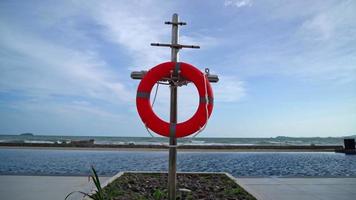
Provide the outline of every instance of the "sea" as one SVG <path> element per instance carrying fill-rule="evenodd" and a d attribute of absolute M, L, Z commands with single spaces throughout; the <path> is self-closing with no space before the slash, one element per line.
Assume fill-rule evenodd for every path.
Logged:
<path fill-rule="evenodd" d="M 236 177 L 356 177 L 356 156 L 330 152 L 214 152 L 201 150 L 201 152 L 178 152 L 177 161 L 177 170 L 184 172 L 198 171 L 203 172 L 227 172 Z M 0 147 L 0 175 L 26 175 L 85 176 L 89 175 L 91 166 L 95 167 L 101 176 L 111 176 L 122 171 L 168 171 L 168 151 L 147 151 L 87 150 L 68 150 L 7 148 Z M 276 138 L 195 138 L 180 140 L 179 143 L 194 144 L 198 143 L 206 145 L 215 144 L 221 144 L 230 145 L 234 144 L 249 145 L 342 145 L 343 138 L 298 138 L 278 137 Z M 79 140 L 94 139 L 96 144 L 146 144 L 167 142 L 165 138 L 107 137 L 42 136 L 22 136 L 0 135 L 0 142 L 28 142 L 43 143 L 66 142 L 73 140 Z"/>
<path fill-rule="evenodd" d="M 277 136 L 279 137 L 261 138 L 219 138 L 189 137 L 177 139 L 179 144 L 183 144 L 218 145 L 343 145 L 343 141 L 344 137 L 293 137 Z M 22 135 L 0 135 L 0 143 L 4 142 L 23 143 L 46 143 L 50 144 L 57 143 L 68 143 L 74 140 L 85 140 L 94 139 L 94 144 L 157 144 L 168 143 L 168 139 L 164 137 L 117 137 L 95 136 L 56 136 L 38 135 L 24 134 Z M 347 138 L 356 138 L 356 135 L 352 136 L 348 136 Z"/>

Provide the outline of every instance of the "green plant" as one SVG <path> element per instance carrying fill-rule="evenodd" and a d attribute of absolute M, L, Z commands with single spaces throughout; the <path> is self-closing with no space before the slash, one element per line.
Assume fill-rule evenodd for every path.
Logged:
<path fill-rule="evenodd" d="M 163 198 L 164 194 L 160 189 L 156 189 L 153 194 L 153 198 L 156 200 L 161 200 Z"/>
<path fill-rule="evenodd" d="M 86 196 L 94 200 L 104 200 L 104 193 L 100 183 L 100 181 L 96 171 L 94 167 L 93 166 L 91 167 L 92 173 L 93 174 L 88 177 L 93 181 L 97 191 L 94 193 L 88 193 L 80 191 L 74 191 L 68 194 L 65 198 L 65 200 L 67 200 L 68 197 L 75 193 L 80 193 L 84 195 L 85 198 Z"/>

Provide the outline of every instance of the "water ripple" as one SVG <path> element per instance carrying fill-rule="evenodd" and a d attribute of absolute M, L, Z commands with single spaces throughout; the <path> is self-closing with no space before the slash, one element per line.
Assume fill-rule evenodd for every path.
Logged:
<path fill-rule="evenodd" d="M 228 172 L 235 176 L 356 176 L 356 156 L 347 156 L 342 154 L 328 153 L 279 153 L 273 152 L 263 153 L 221 152 L 217 153 L 211 152 L 179 152 L 177 160 L 179 171 Z M 0 174 L 17 175 L 88 175 L 90 172 L 90 166 L 95 166 L 100 175 L 113 175 L 120 171 L 166 171 L 168 167 L 167 163 L 168 152 L 162 152 L 111 151 L 92 151 L 70 150 L 49 150 L 19 149 L 0 149 Z"/>

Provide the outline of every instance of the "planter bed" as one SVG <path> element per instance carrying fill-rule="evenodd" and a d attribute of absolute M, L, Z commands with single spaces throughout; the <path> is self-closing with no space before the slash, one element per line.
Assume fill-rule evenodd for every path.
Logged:
<path fill-rule="evenodd" d="M 188 199 L 220 200 L 257 200 L 255 198 L 235 182 L 231 177 L 231 176 L 225 173 L 177 173 L 177 199 Z M 149 172 L 125 172 L 118 174 L 109 180 L 107 183 L 103 184 L 103 189 L 107 199 L 120 200 L 159 200 L 167 199 L 167 183 L 168 177 L 167 173 Z"/>

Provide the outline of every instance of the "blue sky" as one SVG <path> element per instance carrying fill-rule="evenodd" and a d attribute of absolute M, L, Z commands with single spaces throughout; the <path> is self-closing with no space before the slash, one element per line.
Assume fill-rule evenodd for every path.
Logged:
<path fill-rule="evenodd" d="M 180 43 L 200 45 L 200 50 L 183 50 L 180 55 L 181 61 L 188 62 L 203 70 L 206 66 L 220 76 L 220 82 L 214 85 L 215 105 L 211 119 L 201 137 L 272 137 L 281 135 L 288 136 L 342 136 L 356 133 L 356 2 L 350 0 L 294 1 L 218 0 L 204 1 L 92 1 L 0 1 L 0 134 L 16 134 L 24 132 L 33 132 L 37 134 L 62 135 L 144 136 L 148 136 L 136 111 L 135 94 L 139 82 L 129 78 L 131 70 L 147 69 L 170 59 L 170 50 L 165 48 L 150 47 L 150 42 L 170 42 L 170 27 L 163 24 L 176 12 L 188 25 L 181 28 Z M 188 119 L 194 112 L 199 102 L 194 85 L 179 89 L 179 121 Z M 161 86 L 154 110 L 164 119 L 168 119 L 169 103 L 169 89 Z"/>

